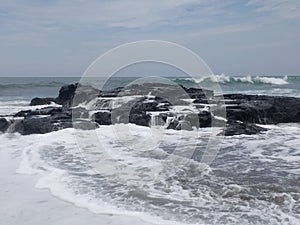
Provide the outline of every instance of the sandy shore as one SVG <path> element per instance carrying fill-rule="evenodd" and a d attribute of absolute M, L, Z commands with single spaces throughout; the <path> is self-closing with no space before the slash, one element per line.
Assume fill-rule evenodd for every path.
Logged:
<path fill-rule="evenodd" d="M 120 225 L 124 224 L 137 225 L 151 225 L 135 217 L 115 215 L 110 215 L 94 214 L 85 209 L 77 207 L 67 202 L 65 202 L 50 195 L 48 190 L 37 189 L 34 187 L 38 179 L 38 176 L 33 176 L 18 174 L 15 172 L 18 167 L 20 159 L 19 153 L 11 153 L 1 147 L 0 152 L 0 224 L 11 225 L 76 225 L 88 224 L 89 225 Z"/>

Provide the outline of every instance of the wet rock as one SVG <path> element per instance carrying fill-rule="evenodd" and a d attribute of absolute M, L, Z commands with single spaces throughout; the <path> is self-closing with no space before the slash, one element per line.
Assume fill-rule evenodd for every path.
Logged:
<path fill-rule="evenodd" d="M 36 117 L 27 117 L 21 121 L 15 128 L 14 132 L 18 132 L 23 135 L 36 134 L 42 134 L 51 132 L 55 130 L 55 126 L 52 122 L 51 124 L 51 119 L 48 117 L 44 117 L 40 118 Z"/>
<path fill-rule="evenodd" d="M 174 129 L 174 131 L 179 124 L 179 121 L 175 118 L 173 118 L 170 122 L 168 126 L 167 125 L 167 129 Z"/>
<path fill-rule="evenodd" d="M 250 135 L 259 133 L 265 131 L 267 131 L 267 129 L 261 127 L 254 124 L 249 123 L 245 123 L 241 121 L 232 121 L 232 120 L 227 122 L 224 135 L 226 136 L 230 136 L 243 134 Z"/>
<path fill-rule="evenodd" d="M 149 126 L 151 120 L 151 116 L 149 114 L 145 113 L 130 113 L 129 118 L 129 123 L 131 123 L 142 126 Z"/>
<path fill-rule="evenodd" d="M 212 90 L 208 90 L 199 88 L 185 88 L 183 87 L 185 90 L 189 95 L 192 99 L 196 99 L 200 100 L 199 99 L 203 100 L 210 99 L 212 98 L 214 94 Z"/>
<path fill-rule="evenodd" d="M 12 131 L 13 132 L 17 132 L 23 135 L 38 134 L 43 134 L 67 128 L 72 128 L 88 130 L 97 128 L 98 126 L 99 125 L 91 121 L 79 120 L 72 121 L 69 117 L 65 118 L 64 116 L 57 114 L 53 116 L 45 117 L 29 116 L 18 122 Z"/>
<path fill-rule="evenodd" d="M 37 98 L 33 98 L 30 103 L 30 106 L 44 105 L 48 105 L 56 102 L 57 101 L 53 98 L 41 98 L 35 97 Z"/>
<path fill-rule="evenodd" d="M 111 117 L 111 112 L 103 111 L 99 112 L 97 112 L 93 115 L 94 119 L 95 122 L 101 125 L 110 125 L 112 124 Z"/>
<path fill-rule="evenodd" d="M 9 122 L 4 118 L 0 118 L 0 132 L 5 132 L 8 128 L 9 126 Z"/>
<path fill-rule="evenodd" d="M 31 110 L 23 110 L 13 115 L 13 117 L 24 117 L 28 115 L 33 111 Z"/>
<path fill-rule="evenodd" d="M 300 122 L 300 98 L 277 96 L 269 96 L 251 95 L 233 94 L 224 95 L 224 98 L 231 100 L 233 105 L 227 106 L 226 110 L 228 119 L 241 121 L 249 123 L 268 124 L 288 123 L 293 122 Z"/>
<path fill-rule="evenodd" d="M 190 122 L 190 121 L 183 120 L 179 120 L 175 118 L 171 120 L 167 127 L 167 129 L 182 130 L 186 130 L 190 131 L 193 130 L 192 125 Z"/>
<path fill-rule="evenodd" d="M 191 125 L 196 127 L 197 128 L 202 127 L 200 128 L 207 127 L 211 127 L 212 123 L 212 116 L 210 112 L 206 111 L 202 111 L 197 114 L 193 113 L 191 114 L 187 114 L 184 119 L 184 120 L 189 121 Z"/>
<path fill-rule="evenodd" d="M 69 89 L 69 91 L 65 90 L 61 90 L 60 94 L 58 97 L 58 99 L 62 98 L 67 100 L 64 100 L 64 102 L 68 103 L 63 105 L 76 106 L 77 106 L 81 103 L 89 102 L 90 101 L 100 96 L 101 92 L 101 91 L 89 85 L 86 85 L 76 84 L 75 90 L 73 93 L 73 87 L 68 87 L 64 89 Z M 60 96 L 64 93 L 66 93 L 66 96 L 64 97 Z"/>
<path fill-rule="evenodd" d="M 47 107 L 43 108 L 34 110 L 24 110 L 19 112 L 14 115 L 14 117 L 24 117 L 29 116 L 46 115 L 53 115 L 58 113 L 62 113 L 63 111 L 63 109 L 59 107 Z M 68 111 L 67 109 L 66 111 Z"/>
<path fill-rule="evenodd" d="M 194 88 L 188 88 L 167 84 L 137 84 L 131 85 L 124 90 L 120 88 L 108 91 L 101 91 L 90 86 L 84 86 L 77 83 L 76 84 L 66 85 L 61 88 L 57 98 L 33 98 L 30 105 L 46 105 L 54 102 L 63 106 L 61 107 L 46 107 L 41 109 L 20 111 L 13 116 L 16 117 L 23 117 L 23 120 L 15 124 L 12 130 L 15 130 L 23 134 L 40 133 L 46 133 L 57 130 L 72 127 L 75 119 L 82 128 L 92 129 L 96 124 L 103 125 L 108 125 L 116 123 L 132 123 L 144 126 L 149 126 L 151 121 L 151 112 L 161 112 L 158 116 L 164 123 L 169 122 L 167 129 L 184 130 L 192 130 L 193 128 L 210 127 L 213 125 L 222 127 L 228 118 L 225 135 L 249 134 L 254 134 L 267 130 L 254 124 L 271 124 L 295 122 L 300 122 L 300 99 L 289 97 L 266 96 L 235 94 L 230 94 L 224 95 L 226 106 L 227 118 L 214 117 L 214 115 L 218 115 L 219 105 L 218 97 L 214 97 L 212 91 Z M 133 95 L 145 96 L 133 98 L 134 100 L 126 101 L 122 104 L 112 109 L 112 100 L 117 96 L 130 96 Z M 194 108 L 199 111 L 191 114 L 191 111 L 174 112 L 172 106 L 185 106 L 189 106 L 194 103 Z M 92 110 L 103 110 L 93 115 L 94 120 L 89 123 L 89 111 L 80 105 L 88 103 L 92 104 Z M 0 131 L 7 129 L 7 123 L 2 119 L 0 122 Z M 206 107 L 207 103 L 213 103 L 218 106 Z M 188 97 L 193 99 L 187 101 Z M 102 99 L 98 97 L 107 97 Z"/>
<path fill-rule="evenodd" d="M 62 89 L 59 90 L 59 94 L 55 101 L 58 104 L 65 106 L 70 107 L 72 103 L 72 101 L 74 97 L 76 89 L 77 89 L 78 83 L 74 84 L 68 85 L 66 85 L 60 88 Z"/>

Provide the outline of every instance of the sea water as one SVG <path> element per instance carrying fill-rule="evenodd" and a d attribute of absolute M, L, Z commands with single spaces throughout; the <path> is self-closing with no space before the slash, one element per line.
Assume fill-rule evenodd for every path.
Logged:
<path fill-rule="evenodd" d="M 219 152 L 211 165 L 206 165 L 201 162 L 201 158 L 205 151 L 209 137 L 212 132 L 211 128 L 200 129 L 200 135 L 196 136 L 197 145 L 193 156 L 186 158 L 183 153 L 170 158 L 175 148 L 183 151 L 195 142 L 194 131 L 183 131 L 165 130 L 163 137 L 155 149 L 143 151 L 143 146 L 128 148 L 120 143 L 115 132 L 116 126 L 122 131 L 122 125 L 102 126 L 95 131 L 85 131 L 67 129 L 45 134 L 37 134 L 26 136 L 15 134 L 0 134 L 1 145 L 13 152 L 19 149 L 23 157 L 17 172 L 28 174 L 39 174 L 40 178 L 35 187 L 48 189 L 52 194 L 77 206 L 86 208 L 95 213 L 107 213 L 133 215 L 158 224 L 300 224 L 300 124 L 266 125 L 269 130 L 261 134 L 226 137 L 222 141 Z M 54 97 L 62 85 L 78 81 L 78 78 L 0 78 L 0 114 L 10 115 L 15 111 L 27 108 L 31 97 Z M 204 86 L 212 82 L 219 82 L 225 93 L 237 93 L 300 96 L 300 77 L 228 77 L 221 75 L 213 79 L 207 78 L 200 81 L 192 81 L 185 78 L 172 78 L 175 82 L 188 86 L 194 86 L 194 83 L 200 83 Z M 151 137 L 151 128 L 129 125 L 132 134 L 127 141 L 131 146 L 136 141 L 147 136 Z M 79 148 L 78 137 L 90 137 L 95 132 L 105 151 L 99 152 L 95 143 L 86 142 Z M 89 156 L 114 168 L 108 171 L 95 169 L 85 156 Z M 108 88 L 123 86 L 135 78 L 116 78 Z"/>

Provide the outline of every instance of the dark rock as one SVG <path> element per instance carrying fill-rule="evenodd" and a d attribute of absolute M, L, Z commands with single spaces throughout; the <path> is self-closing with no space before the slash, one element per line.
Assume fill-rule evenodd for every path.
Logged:
<path fill-rule="evenodd" d="M 227 114 L 228 119 L 241 121 L 249 123 L 268 124 L 273 124 L 295 122 L 300 122 L 300 98 L 277 96 L 269 96 L 251 95 L 233 94 L 229 94 L 224 96 L 225 99 L 234 100 L 234 106 L 229 106 L 226 108 Z"/>
<path fill-rule="evenodd" d="M 69 107 L 72 103 L 72 106 L 77 106 L 81 103 L 88 102 L 98 97 L 101 93 L 101 91 L 89 85 L 86 85 L 76 84 L 75 90 L 73 94 L 73 91 L 74 87 L 70 87 L 69 86 L 69 91 L 67 91 L 68 88 L 65 88 L 66 90 L 62 91 L 62 93 L 66 93 L 66 99 L 70 99 L 70 102 Z M 58 98 L 62 98 L 59 94 Z"/>
<path fill-rule="evenodd" d="M 51 132 L 55 130 L 55 126 L 51 123 L 51 119 L 48 117 L 44 117 L 40 118 L 36 117 L 26 117 L 25 119 L 21 121 L 19 125 L 15 127 L 15 132 L 18 132 L 23 135 L 36 134 L 42 134 Z"/>
<path fill-rule="evenodd" d="M 69 107 L 73 104 L 72 103 L 78 83 L 75 84 L 67 85 L 66 85 L 62 87 L 59 91 L 59 94 L 55 101 L 57 102 L 55 103 L 65 106 Z"/>
<path fill-rule="evenodd" d="M 5 132 L 9 126 L 9 122 L 4 118 L 0 118 L 0 132 Z"/>
<path fill-rule="evenodd" d="M 51 115 L 51 120 L 72 120 L 72 116 L 71 111 L 63 111 L 65 112 L 58 113 Z"/>
<path fill-rule="evenodd" d="M 227 122 L 225 135 L 250 134 L 254 134 L 267 130 L 254 124 L 271 124 L 295 122 L 300 122 L 300 99 L 289 97 L 267 96 L 235 94 L 230 94 L 224 95 L 225 102 L 220 96 L 213 96 L 213 92 L 208 90 L 193 88 L 187 88 L 177 85 L 153 83 L 136 84 L 130 85 L 125 88 L 117 88 L 113 90 L 105 91 L 101 91 L 91 86 L 87 86 L 76 83 L 77 84 L 66 85 L 61 88 L 57 98 L 33 98 L 30 105 L 44 105 L 54 102 L 64 107 L 47 107 L 42 109 L 21 111 L 15 114 L 14 117 L 24 117 L 24 119 L 13 123 L 14 126 L 10 126 L 8 121 L 4 119 L 0 119 L 0 131 L 10 129 L 17 131 L 23 134 L 40 133 L 46 133 L 57 130 L 75 126 L 81 129 L 92 129 L 100 125 L 108 125 L 116 123 L 132 123 L 144 126 L 149 126 L 151 121 L 151 112 L 161 112 L 158 116 L 163 124 L 170 120 L 170 117 L 174 117 L 168 125 L 167 129 L 184 130 L 192 130 L 192 127 L 201 128 L 199 127 L 223 126 L 226 120 L 216 119 L 215 115 L 223 115 L 222 111 L 225 107 L 220 104 L 226 102 Z M 189 106 L 190 102 L 193 102 L 195 109 L 199 110 L 199 113 L 184 112 L 178 117 L 171 110 L 171 105 Z M 133 100 L 126 102 L 117 108 L 112 108 L 111 100 L 117 96 L 130 96 L 133 95 L 141 95 L 145 97 L 138 97 Z M 98 97 L 108 97 L 104 99 L 97 99 L 93 104 L 92 110 L 104 110 L 94 114 L 92 122 L 88 122 L 89 117 L 89 113 L 87 109 L 77 106 L 81 103 L 87 103 Z M 213 107 L 203 110 L 204 104 L 213 103 Z M 185 101 L 190 98 L 194 99 L 193 101 Z"/>
<path fill-rule="evenodd" d="M 101 112 L 97 112 L 93 115 L 94 117 L 94 121 L 99 124 L 102 125 L 110 125 L 112 124 L 111 117 L 111 113 L 106 111 L 99 111 Z"/>
<path fill-rule="evenodd" d="M 43 108 L 34 110 L 24 110 L 19 112 L 14 115 L 14 117 L 24 117 L 28 116 L 45 115 L 53 115 L 59 113 L 60 113 L 64 110 L 62 108 L 58 107 L 47 107 Z"/>
<path fill-rule="evenodd" d="M 170 122 L 168 126 L 167 125 L 167 129 L 174 129 L 174 131 L 179 124 L 179 121 L 175 118 L 173 118 Z"/>
<path fill-rule="evenodd" d="M 106 97 L 110 98 L 117 97 L 123 89 L 123 87 L 119 87 L 112 90 L 106 90 L 101 92 L 99 96 L 102 97 Z M 121 96 L 123 96 L 122 94 Z"/>
<path fill-rule="evenodd" d="M 242 121 L 231 121 L 233 120 L 229 121 L 228 122 L 226 126 L 224 135 L 226 136 L 230 136 L 243 134 L 250 135 L 259 133 L 265 131 L 267 131 L 267 129 L 261 127 L 254 124 L 241 122 Z"/>
<path fill-rule="evenodd" d="M 191 98 L 196 99 L 209 99 L 213 97 L 214 93 L 212 90 L 208 90 L 199 88 L 184 88 L 187 93 L 188 93 Z"/>
<path fill-rule="evenodd" d="M 67 110 L 63 110 L 63 108 L 59 107 L 45 107 L 47 108 L 43 108 L 35 110 L 28 114 L 30 115 L 28 116 L 33 115 L 53 115 L 64 112 L 69 111 Z"/>
<path fill-rule="evenodd" d="M 129 123 L 131 123 L 142 126 L 149 126 L 151 120 L 151 116 L 149 114 L 143 113 L 135 114 L 137 113 L 130 113 L 129 118 Z"/>
<path fill-rule="evenodd" d="M 212 125 L 212 116 L 210 112 L 206 111 L 202 111 L 197 114 L 187 114 L 184 119 L 184 120 L 189 121 L 191 125 L 196 127 L 197 128 L 202 127 L 200 128 L 207 127 L 211 127 Z"/>
<path fill-rule="evenodd" d="M 15 117 L 24 117 L 28 115 L 33 111 L 31 110 L 23 110 L 19 112 L 12 116 Z"/>
<path fill-rule="evenodd" d="M 72 128 L 88 130 L 97 128 L 99 126 L 95 123 L 90 121 L 80 120 L 72 121 L 69 117 L 67 118 L 62 117 L 64 116 L 59 116 L 59 114 L 55 114 L 57 115 L 46 117 L 40 117 L 32 116 L 26 117 L 22 120 L 17 123 L 13 130 L 13 132 L 18 132 L 23 135 L 38 134 L 43 134 L 67 128 Z"/>
<path fill-rule="evenodd" d="M 35 97 L 37 98 L 33 98 L 30 103 L 30 106 L 44 105 L 48 105 L 57 101 L 53 98 L 41 98 Z"/>

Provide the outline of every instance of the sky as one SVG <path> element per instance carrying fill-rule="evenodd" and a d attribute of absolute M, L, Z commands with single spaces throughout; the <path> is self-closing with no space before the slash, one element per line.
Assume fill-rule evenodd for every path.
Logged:
<path fill-rule="evenodd" d="M 124 43 L 142 40 L 161 40 L 174 42 L 190 49 L 199 55 L 210 67 L 215 74 L 223 73 L 227 75 L 300 75 L 300 0 L 152 0 L 42 0 L 0 0 L 0 76 L 81 76 L 89 65 L 98 57 L 109 50 Z"/>

